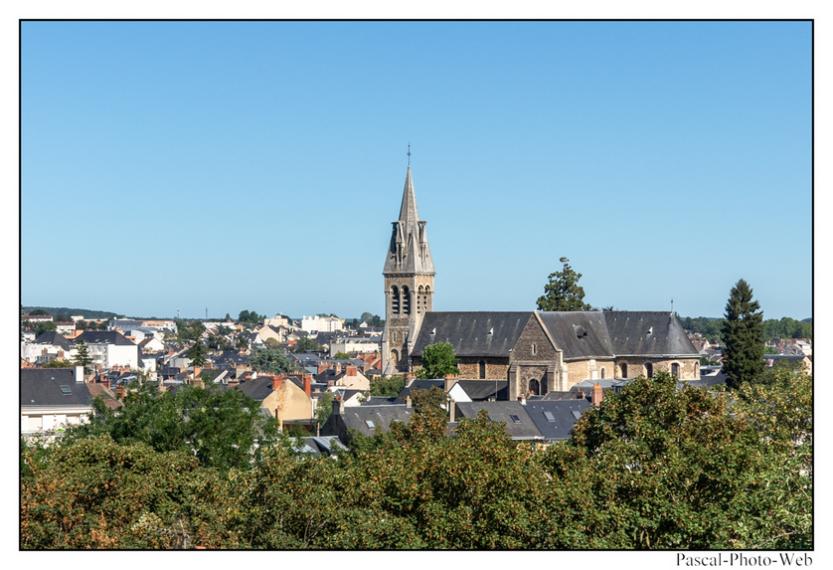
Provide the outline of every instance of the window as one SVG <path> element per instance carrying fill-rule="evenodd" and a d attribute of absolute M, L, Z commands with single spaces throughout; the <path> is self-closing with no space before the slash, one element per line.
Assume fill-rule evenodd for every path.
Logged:
<path fill-rule="evenodd" d="M 621 363 L 620 365 L 621 377 L 623 378 L 627 378 L 628 371 L 626 363 Z"/>
<path fill-rule="evenodd" d="M 653 376 L 653 364 L 649 362 L 648 362 L 644 364 L 647 378 L 652 378 Z"/>
<path fill-rule="evenodd" d="M 371 420 L 365 420 L 365 422 L 368 428 L 371 429 L 375 429 L 375 423 Z"/>
<path fill-rule="evenodd" d="M 678 379 L 680 374 L 680 366 L 677 362 L 671 364 L 671 372 L 672 376 L 676 379 Z"/>
<path fill-rule="evenodd" d="M 513 423 L 518 424 L 521 422 L 520 417 L 516 415 L 509 415 L 510 419 Z"/>
<path fill-rule="evenodd" d="M 531 354 L 533 356 L 537 354 L 537 347 L 535 343 L 532 343 L 530 348 Z"/>
<path fill-rule="evenodd" d="M 544 411 L 543 413 L 546 419 L 549 423 L 555 423 L 555 418 L 553 414 L 549 411 Z"/>
<path fill-rule="evenodd" d="M 406 286 L 402 286 L 402 309 L 404 314 L 409 315 L 411 314 L 411 297 L 409 288 Z"/>
<path fill-rule="evenodd" d="M 479 378 L 482 379 L 486 379 L 486 362 L 482 360 L 478 362 L 479 374 Z"/>
<path fill-rule="evenodd" d="M 605 368 L 601 368 L 600 373 L 600 377 L 601 379 L 605 379 L 606 373 Z"/>
<path fill-rule="evenodd" d="M 532 379 L 529 383 L 529 393 L 533 395 L 539 395 L 540 393 L 540 384 L 538 380 L 536 379 Z"/>
<path fill-rule="evenodd" d="M 67 385 L 61 385 L 59 386 L 61 391 L 64 396 L 68 396 L 72 395 L 72 393 L 71 388 Z"/>
<path fill-rule="evenodd" d="M 392 314 L 397 315 L 400 313 L 400 300 L 399 289 L 395 285 L 391 287 L 391 310 Z"/>

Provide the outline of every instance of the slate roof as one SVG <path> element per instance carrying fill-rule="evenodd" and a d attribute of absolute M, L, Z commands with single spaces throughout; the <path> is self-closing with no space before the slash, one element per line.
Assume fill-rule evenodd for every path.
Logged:
<path fill-rule="evenodd" d="M 91 406 L 92 398 L 86 384 L 75 381 L 75 370 L 67 368 L 26 368 L 20 370 L 20 406 L 65 406 L 76 407 Z"/>
<path fill-rule="evenodd" d="M 564 359 L 596 357 L 612 357 L 614 354 L 603 311 L 579 311 L 569 312 L 539 311 L 539 315 L 547 330 L 552 337 L 557 347 L 562 350 Z"/>
<path fill-rule="evenodd" d="M 457 380 L 456 384 L 467 394 L 472 401 L 485 400 L 495 395 L 508 388 L 508 382 L 503 380 L 498 381 L 492 380 Z"/>
<path fill-rule="evenodd" d="M 591 403 L 584 399 L 570 399 L 566 400 L 544 400 L 528 401 L 525 407 L 528 414 L 539 431 L 547 441 L 565 440 L 569 438 L 571 430 L 582 414 L 591 407 Z"/>
<path fill-rule="evenodd" d="M 412 390 L 429 390 L 433 388 L 438 388 L 443 391 L 445 383 L 444 379 L 418 379 L 411 380 L 411 383 L 400 391 L 399 398 L 404 401 L 405 398 L 411 394 Z"/>
<path fill-rule="evenodd" d="M 532 314 L 529 310 L 524 312 L 429 312 L 425 314 L 412 354 L 414 356 L 420 356 L 427 345 L 439 342 L 449 342 L 454 348 L 455 354 L 460 357 L 473 356 L 486 356 L 507 357 Z"/>
<path fill-rule="evenodd" d="M 403 404 L 397 405 L 364 406 L 342 407 L 341 412 L 342 420 L 346 428 L 354 430 L 364 435 L 371 436 L 377 433 L 388 431 L 392 423 L 396 422 L 407 423 L 411 416 L 413 409 Z"/>
<path fill-rule="evenodd" d="M 35 338 L 34 342 L 38 344 L 47 344 L 61 347 L 67 351 L 70 347 L 70 341 L 65 337 L 55 331 L 44 331 Z"/>
<path fill-rule="evenodd" d="M 273 392 L 272 385 L 272 377 L 266 376 L 259 376 L 258 378 L 240 383 L 236 388 L 244 394 L 257 401 L 262 401 Z"/>
<path fill-rule="evenodd" d="M 293 449 L 297 452 L 303 454 L 317 456 L 323 455 L 328 456 L 341 451 L 347 450 L 347 447 L 342 444 L 337 436 L 313 436 L 309 437 L 303 437 L 297 438 L 297 443 L 293 444 Z"/>
<path fill-rule="evenodd" d="M 466 402 L 456 403 L 460 418 L 476 418 L 481 410 L 485 410 L 491 420 L 504 424 L 508 435 L 513 439 L 520 440 L 540 440 L 544 438 L 526 411 L 525 407 L 518 402 L 506 401 L 500 401 L 492 402 L 487 401 L 483 402 Z"/>
<path fill-rule="evenodd" d="M 603 311 L 615 355 L 698 355 L 698 351 L 692 344 L 675 314 L 664 311 Z"/>
<path fill-rule="evenodd" d="M 88 344 L 108 344 L 134 346 L 139 347 L 117 331 L 93 331 L 87 330 L 73 340 L 73 343 L 77 344 L 81 340 Z"/>

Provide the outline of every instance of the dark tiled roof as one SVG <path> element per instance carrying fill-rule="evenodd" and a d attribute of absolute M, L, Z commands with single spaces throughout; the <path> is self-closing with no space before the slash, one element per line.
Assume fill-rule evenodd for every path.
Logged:
<path fill-rule="evenodd" d="M 568 439 L 574 424 L 591 405 L 586 399 L 572 399 L 570 400 L 544 400 L 528 401 L 525 407 L 528 414 L 544 438 L 549 441 Z"/>
<path fill-rule="evenodd" d="M 83 332 L 82 334 L 75 338 L 73 342 L 76 343 L 82 340 L 88 344 L 108 344 L 119 345 L 138 346 L 136 345 L 120 333 L 116 331 L 88 331 Z"/>
<path fill-rule="evenodd" d="M 20 406 L 91 406 L 92 398 L 86 384 L 75 381 L 75 370 L 62 368 L 26 368 L 20 370 Z"/>
<path fill-rule="evenodd" d="M 301 437 L 297 439 L 297 443 L 293 445 L 293 449 L 299 453 L 317 456 L 323 455 L 328 456 L 338 452 L 348 450 L 340 441 L 337 436 L 311 436 L 309 437 Z"/>
<path fill-rule="evenodd" d="M 238 385 L 237 389 L 246 395 L 257 401 L 262 401 L 272 393 L 272 377 L 260 376 L 258 378 L 244 382 Z"/>
<path fill-rule="evenodd" d="M 485 400 L 494 396 L 504 390 L 508 387 L 508 382 L 501 380 L 458 380 L 456 383 L 469 397 L 472 401 Z"/>
<path fill-rule="evenodd" d="M 557 347 L 562 350 L 564 359 L 614 355 L 604 316 L 602 311 L 586 311 L 564 312 L 540 311 L 539 315 L 547 330 L 552 337 Z"/>
<path fill-rule="evenodd" d="M 666 311 L 603 311 L 614 353 L 618 355 L 697 355 L 698 352 L 689 339 L 677 317 Z"/>
<path fill-rule="evenodd" d="M 375 434 L 389 430 L 392 423 L 396 422 L 407 423 L 411 416 L 413 410 L 405 405 L 382 405 L 380 406 L 363 406 L 343 407 L 341 413 L 345 425 L 348 430 L 352 429 L 364 435 L 371 436 Z"/>
<path fill-rule="evenodd" d="M 532 314 L 529 310 L 524 312 L 426 312 L 412 354 L 420 357 L 425 347 L 433 343 L 448 342 L 453 345 L 456 356 L 496 356 L 507 357 Z"/>
<path fill-rule="evenodd" d="M 533 439 L 543 439 L 542 435 L 522 405 L 518 402 L 504 401 L 494 402 L 464 402 L 456 404 L 462 418 L 476 418 L 481 410 L 485 410 L 491 420 L 505 425 L 507 433 L 512 439 L 526 440 Z"/>
<path fill-rule="evenodd" d="M 62 335 L 54 331 L 45 331 L 36 337 L 34 342 L 38 344 L 47 344 L 57 346 L 68 350 L 70 347 L 70 341 Z"/>

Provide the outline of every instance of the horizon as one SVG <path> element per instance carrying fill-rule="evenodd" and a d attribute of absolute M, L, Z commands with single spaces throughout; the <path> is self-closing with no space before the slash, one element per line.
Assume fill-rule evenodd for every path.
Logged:
<path fill-rule="evenodd" d="M 581 274 L 588 304 L 626 310 L 671 310 L 686 316 L 722 315 L 731 288 L 740 277 L 749 282 L 766 318 L 812 318 L 810 23 L 804 22 L 514 22 L 434 23 L 23 22 L 21 43 L 21 305 L 32 306 L 93 306 L 93 310 L 204 319 L 204 312 L 237 315 L 241 310 L 298 315 L 384 313 L 382 268 L 392 220 L 397 218 L 409 142 L 412 146 L 416 198 L 437 268 L 436 310 L 531 310 L 562 255 Z"/>

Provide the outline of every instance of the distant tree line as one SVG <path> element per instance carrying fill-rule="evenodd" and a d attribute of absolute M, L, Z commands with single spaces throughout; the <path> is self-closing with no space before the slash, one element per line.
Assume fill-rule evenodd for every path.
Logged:
<path fill-rule="evenodd" d="M 798 320 L 787 317 L 779 319 L 772 319 L 762 320 L 764 340 L 785 339 L 812 338 L 813 325 L 812 319 Z M 681 317 L 680 321 L 684 328 L 692 332 L 699 333 L 711 340 L 722 341 L 723 318 L 695 317 Z"/>

